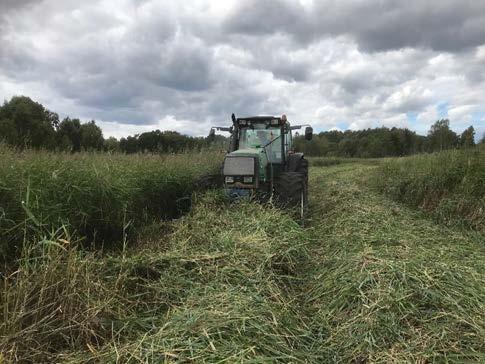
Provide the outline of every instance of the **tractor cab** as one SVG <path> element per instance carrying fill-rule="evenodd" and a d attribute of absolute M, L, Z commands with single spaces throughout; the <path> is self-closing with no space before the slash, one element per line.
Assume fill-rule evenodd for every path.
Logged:
<path fill-rule="evenodd" d="M 273 195 L 273 191 L 280 195 L 284 193 L 281 188 L 290 174 L 292 179 L 297 179 L 298 189 L 303 193 L 306 189 L 308 170 L 308 164 L 302 153 L 295 153 L 293 149 L 292 131 L 301 128 L 306 125 L 290 126 L 285 114 L 280 117 L 268 116 L 258 116 L 237 118 L 232 113 L 232 127 L 212 127 L 210 136 L 215 135 L 215 130 L 227 131 L 231 134 L 229 150 L 225 158 L 222 170 L 225 190 L 231 198 L 247 197 L 257 192 Z M 311 141 L 313 130 L 308 125 L 305 130 L 305 138 Z"/>

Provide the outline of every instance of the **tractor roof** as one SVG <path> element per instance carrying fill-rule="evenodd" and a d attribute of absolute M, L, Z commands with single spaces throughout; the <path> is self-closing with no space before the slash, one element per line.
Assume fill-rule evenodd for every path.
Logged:
<path fill-rule="evenodd" d="M 247 117 L 237 118 L 238 122 L 239 120 L 256 121 L 265 121 L 277 119 L 281 119 L 280 117 L 270 116 L 249 116 Z"/>

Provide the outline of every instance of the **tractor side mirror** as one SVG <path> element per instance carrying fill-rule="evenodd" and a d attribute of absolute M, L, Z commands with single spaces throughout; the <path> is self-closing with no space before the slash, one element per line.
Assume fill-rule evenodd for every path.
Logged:
<path fill-rule="evenodd" d="M 215 129 L 212 128 L 212 130 L 211 128 L 208 136 L 209 141 L 213 141 L 215 138 Z"/>
<path fill-rule="evenodd" d="M 312 127 L 306 127 L 305 130 L 305 139 L 309 141 L 312 139 L 313 135 L 313 131 Z"/>

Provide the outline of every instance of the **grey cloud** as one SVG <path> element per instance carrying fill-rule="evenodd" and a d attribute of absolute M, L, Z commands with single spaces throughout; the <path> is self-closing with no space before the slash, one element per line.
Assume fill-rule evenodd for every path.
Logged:
<path fill-rule="evenodd" d="M 0 14 L 6 15 L 6 13 L 15 10 L 20 9 L 22 8 L 39 2 L 39 0 L 2 0 L 0 3 Z"/>
<path fill-rule="evenodd" d="M 418 47 L 451 52 L 460 51 L 483 44 L 485 40 L 485 3 L 480 1 L 459 1 L 445 0 L 437 2 L 430 2 L 418 0 L 402 1 L 340 1 L 332 0 L 315 2 L 313 9 L 308 9 L 287 0 L 279 0 L 268 2 L 253 0 L 241 5 L 225 23 L 225 29 L 230 32 L 255 36 L 278 33 L 286 33 L 301 41 L 312 42 L 322 38 L 342 35 L 351 36 L 365 51 L 381 51 L 411 47 Z"/>

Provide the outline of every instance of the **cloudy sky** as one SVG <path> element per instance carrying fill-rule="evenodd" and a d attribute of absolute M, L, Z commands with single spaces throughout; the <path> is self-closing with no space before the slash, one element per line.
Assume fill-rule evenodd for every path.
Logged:
<path fill-rule="evenodd" d="M 0 101 L 21 94 L 29 96 L 62 115 L 97 120 L 106 136 L 123 136 L 157 128 L 174 130 L 193 135 L 206 135 L 210 125 L 228 125 L 230 115 L 287 114 L 291 121 L 312 123 L 317 132 L 334 128 L 343 130 L 382 126 L 402 126 L 425 134 L 433 122 L 440 118 L 449 118 L 453 129 L 460 132 L 469 125 L 474 125 L 480 136 L 485 130 L 485 1 L 473 0 L 400 1 L 334 0 L 165 1 L 161 0 L 0 0 Z"/>

